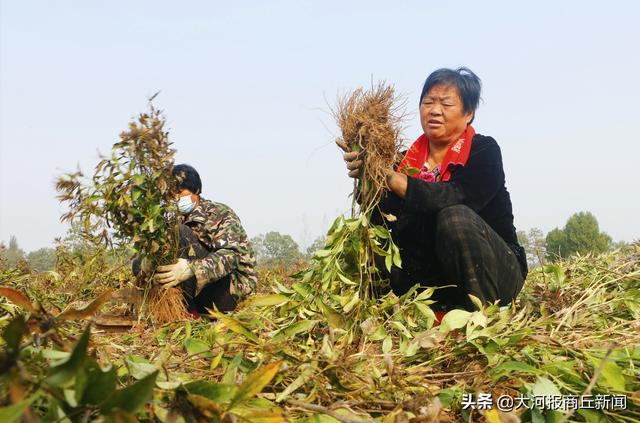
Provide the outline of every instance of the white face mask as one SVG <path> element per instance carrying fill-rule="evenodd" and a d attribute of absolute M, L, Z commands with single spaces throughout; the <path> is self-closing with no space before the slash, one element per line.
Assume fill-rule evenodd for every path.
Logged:
<path fill-rule="evenodd" d="M 185 215 L 191 212 L 195 206 L 195 202 L 192 201 L 191 196 L 192 195 L 185 195 L 187 196 L 180 197 L 177 204 L 179 212 L 184 215 Z"/>

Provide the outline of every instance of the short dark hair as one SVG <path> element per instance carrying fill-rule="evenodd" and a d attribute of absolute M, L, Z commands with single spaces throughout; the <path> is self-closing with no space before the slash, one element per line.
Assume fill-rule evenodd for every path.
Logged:
<path fill-rule="evenodd" d="M 451 86 L 456 87 L 463 103 L 463 107 L 464 113 L 474 113 L 478 107 L 480 99 L 481 89 L 481 79 L 467 67 L 460 67 L 456 69 L 442 68 L 431 73 L 425 81 L 420 98 L 420 105 L 424 97 L 433 86 L 440 85 Z"/>
<path fill-rule="evenodd" d="M 173 174 L 176 178 L 177 182 L 176 183 L 178 190 L 187 189 L 194 194 L 199 195 L 202 190 L 202 185 L 200 177 L 196 169 L 191 166 L 187 164 L 180 164 L 173 167 Z"/>

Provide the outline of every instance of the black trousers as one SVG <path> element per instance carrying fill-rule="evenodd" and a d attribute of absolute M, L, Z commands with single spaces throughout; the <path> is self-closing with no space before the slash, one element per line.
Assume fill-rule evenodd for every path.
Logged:
<path fill-rule="evenodd" d="M 518 257 L 521 253 L 518 246 L 510 246 L 476 213 L 465 205 L 455 205 L 443 209 L 433 216 L 425 216 L 425 221 L 419 227 L 423 228 L 420 244 L 403 245 L 402 239 L 397 240 L 403 261 L 403 269 L 393 268 L 389 277 L 392 289 L 397 295 L 401 295 L 409 290 L 413 285 L 432 286 L 456 285 L 455 287 L 437 289 L 432 298 L 439 302 L 433 307 L 445 309 L 461 307 L 471 311 L 475 308 L 468 294 L 476 296 L 484 303 L 498 301 L 500 305 L 507 305 L 516 297 L 523 285 L 526 272 L 521 265 Z"/>
<path fill-rule="evenodd" d="M 231 311 L 235 309 L 237 305 L 235 298 L 231 295 L 230 290 L 231 277 L 228 275 L 216 281 L 210 281 L 196 296 L 197 281 L 195 275 L 179 285 L 182 291 L 188 309 L 200 313 L 207 313 L 207 309 L 213 308 L 213 304 L 220 311 Z M 200 241 L 191 228 L 185 225 L 179 225 L 179 257 L 190 260 L 204 258 L 211 252 Z M 133 274 L 137 276 L 140 271 L 140 258 L 135 258 L 132 263 Z"/>
<path fill-rule="evenodd" d="M 194 310 L 200 313 L 207 313 L 207 308 L 211 309 L 214 304 L 219 311 L 231 311 L 235 309 L 237 305 L 235 298 L 231 295 L 230 290 L 231 276 L 228 275 L 216 281 L 211 281 L 205 285 L 201 291 L 196 295 L 197 280 L 194 276 L 183 282 L 180 286 L 183 291 L 184 296 L 190 310 Z M 189 226 L 184 225 L 180 225 L 179 230 L 179 256 L 189 260 L 205 258 L 210 252 L 200 241 L 199 239 Z"/>

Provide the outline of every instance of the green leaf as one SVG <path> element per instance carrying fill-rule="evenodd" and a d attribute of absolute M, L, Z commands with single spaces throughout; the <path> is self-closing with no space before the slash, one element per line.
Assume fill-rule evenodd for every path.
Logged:
<path fill-rule="evenodd" d="M 18 356 L 19 352 L 21 338 L 27 330 L 27 327 L 23 315 L 19 315 L 12 319 L 3 332 L 3 338 L 6 344 L 7 361 L 7 365 L 10 366 Z"/>
<path fill-rule="evenodd" d="M 393 346 L 393 342 L 391 337 L 390 336 L 386 336 L 384 340 L 382 346 L 382 350 L 385 354 L 390 352 Z"/>
<path fill-rule="evenodd" d="M 476 312 L 472 312 L 470 320 L 475 325 L 483 327 L 487 327 L 488 321 L 488 319 L 485 314 L 481 311 L 474 311 Z"/>
<path fill-rule="evenodd" d="M 125 364 L 128 370 L 130 376 L 137 380 L 143 379 L 144 378 L 158 370 L 156 366 L 150 363 L 143 359 L 136 357 L 132 356 L 128 356 L 125 360 Z"/>
<path fill-rule="evenodd" d="M 391 254 L 390 254 L 385 257 L 385 266 L 388 272 L 391 272 L 391 270 L 393 262 L 393 258 Z"/>
<path fill-rule="evenodd" d="M 274 335 L 273 339 L 274 341 L 281 340 L 284 338 L 292 338 L 299 333 L 303 332 L 307 332 L 311 330 L 318 322 L 318 320 L 303 320 L 291 324 L 288 326 L 280 330 Z"/>
<path fill-rule="evenodd" d="M 443 407 L 448 407 L 450 403 L 458 398 L 462 397 L 462 394 L 459 389 L 453 388 L 445 388 L 447 389 L 442 389 L 438 392 L 437 396 L 441 402 Z"/>
<path fill-rule="evenodd" d="M 52 367 L 46 380 L 49 385 L 60 387 L 64 387 L 69 386 L 71 381 L 75 377 L 77 372 L 82 368 L 86 359 L 86 355 L 90 334 L 90 324 L 86 326 L 86 327 L 68 359 L 62 363 L 54 367 Z"/>
<path fill-rule="evenodd" d="M 100 407 L 103 413 L 107 413 L 112 412 L 117 409 L 130 413 L 134 413 L 144 405 L 148 401 L 152 398 L 153 391 L 158 371 L 153 373 L 125 388 L 117 391 Z"/>
<path fill-rule="evenodd" d="M 394 245 L 392 243 L 392 253 L 393 263 L 396 267 L 401 268 L 402 268 L 402 261 L 399 249 Z"/>
<path fill-rule="evenodd" d="M 327 249 L 323 249 L 315 251 L 314 256 L 314 258 L 322 259 L 331 255 L 331 250 Z"/>
<path fill-rule="evenodd" d="M 418 340 L 413 340 L 415 341 L 410 342 L 407 347 L 403 353 L 405 357 L 411 357 L 415 355 L 418 350 L 420 346 Z"/>
<path fill-rule="evenodd" d="M 605 387 L 611 388 L 617 391 L 625 392 L 625 379 L 621 369 L 616 363 L 609 358 L 607 362 L 604 365 L 600 374 L 601 378 L 598 379 L 598 384 Z M 601 364 L 601 360 L 594 357 L 590 357 L 595 372 Z"/>
<path fill-rule="evenodd" d="M 464 327 L 467 324 L 471 317 L 471 313 L 465 310 L 455 309 L 448 312 L 444 317 L 440 325 L 440 332 L 447 332 Z"/>
<path fill-rule="evenodd" d="M 347 285 L 354 286 L 358 285 L 357 284 L 357 283 L 351 280 L 344 275 L 340 273 L 338 273 L 338 276 L 341 281 Z"/>
<path fill-rule="evenodd" d="M 584 418 L 586 422 L 591 423 L 607 423 L 608 421 L 605 415 L 600 412 L 594 410 L 584 409 L 577 409 L 577 413 Z"/>
<path fill-rule="evenodd" d="M 310 293 L 310 288 L 308 284 L 300 282 L 294 283 L 296 284 L 291 285 L 291 288 L 299 294 L 304 297 L 308 296 Z"/>
<path fill-rule="evenodd" d="M 112 367 L 105 371 L 102 370 L 95 361 L 92 360 L 87 363 L 83 377 L 86 381 L 86 386 L 82 389 L 76 388 L 76 393 L 82 390 L 82 395 L 79 395 L 78 404 L 88 404 L 95 405 L 99 404 L 109 397 L 115 392 L 117 381 L 117 375 L 116 368 Z M 75 384 L 78 385 L 78 377 Z"/>
<path fill-rule="evenodd" d="M 359 301 L 359 293 L 357 290 L 354 295 L 346 304 L 343 308 L 343 311 L 348 314 Z"/>
<path fill-rule="evenodd" d="M 435 290 L 435 288 L 433 287 L 423 288 L 422 290 L 417 296 L 415 300 L 418 301 L 422 301 L 431 298 Z"/>
<path fill-rule="evenodd" d="M 258 337 L 254 333 L 250 331 L 243 325 L 238 321 L 232 317 L 228 316 L 223 313 L 219 312 L 210 312 L 211 315 L 216 318 L 232 331 L 241 335 L 242 335 L 248 339 L 258 343 L 259 341 Z"/>
<path fill-rule="evenodd" d="M 225 402 L 231 399 L 235 393 L 236 387 L 234 386 L 220 383 L 216 383 L 204 380 L 196 380 L 183 385 L 184 388 L 188 393 L 202 396 L 219 403 Z"/>
<path fill-rule="evenodd" d="M 277 373 L 283 361 L 278 361 L 264 366 L 251 374 L 240 386 L 230 403 L 227 409 L 229 410 L 260 393 L 264 387 L 270 383 Z"/>
<path fill-rule="evenodd" d="M 406 337 L 408 338 L 412 338 L 412 336 L 411 332 L 407 329 L 405 325 L 400 322 L 396 320 L 395 320 L 391 322 L 391 325 L 395 328 Z"/>
<path fill-rule="evenodd" d="M 145 181 L 145 175 L 143 174 L 135 174 L 137 175 L 133 175 L 133 183 L 138 186 L 143 184 Z"/>
<path fill-rule="evenodd" d="M 379 225 L 375 225 L 374 227 L 373 225 L 373 231 L 375 235 L 379 238 L 384 239 L 389 239 L 390 237 L 389 231 L 385 228 L 384 227 Z"/>
<path fill-rule="evenodd" d="M 226 366 L 224 374 L 221 382 L 224 384 L 234 385 L 235 387 L 238 368 L 242 362 L 242 352 L 238 352 L 234 357 L 228 365 Z"/>
<path fill-rule="evenodd" d="M 210 350 L 210 346 L 202 340 L 193 338 L 188 338 L 184 340 L 184 346 L 188 354 L 191 355 L 200 354 Z"/>
<path fill-rule="evenodd" d="M 279 294 L 273 294 L 267 295 L 257 296 L 250 299 L 244 303 L 249 307 L 262 307 L 277 306 L 282 304 L 288 302 L 290 298 L 288 296 Z"/>
<path fill-rule="evenodd" d="M 490 374 L 496 379 L 505 375 L 513 373 L 523 373 L 527 374 L 536 375 L 541 373 L 541 371 L 534 367 L 528 364 L 516 361 L 508 361 L 501 364 L 490 370 Z"/>
<path fill-rule="evenodd" d="M 275 401 L 280 402 L 285 399 L 308 381 L 311 377 L 315 371 L 314 367 L 308 365 L 302 372 L 285 390 L 279 393 L 276 397 Z"/>
<path fill-rule="evenodd" d="M 536 382 L 532 388 L 532 395 L 535 396 L 540 397 L 561 396 L 561 392 L 559 390 L 553 382 L 547 378 L 543 377 L 538 377 Z"/>
<path fill-rule="evenodd" d="M 23 413 L 39 395 L 39 393 L 36 393 L 29 398 L 14 404 L 0 408 L 0 422 L 5 423 L 12 423 L 17 421 L 22 417 Z"/>
<path fill-rule="evenodd" d="M 329 306 L 325 305 L 322 301 L 318 299 L 317 303 L 320 307 L 324 316 L 331 327 L 339 329 L 343 329 L 346 323 L 344 317 L 338 313 L 333 309 Z"/>
<path fill-rule="evenodd" d="M 433 322 L 437 319 L 436 318 L 435 314 L 431 308 L 425 304 L 420 302 L 417 302 L 414 304 L 418 311 L 426 318 L 432 322 Z"/>

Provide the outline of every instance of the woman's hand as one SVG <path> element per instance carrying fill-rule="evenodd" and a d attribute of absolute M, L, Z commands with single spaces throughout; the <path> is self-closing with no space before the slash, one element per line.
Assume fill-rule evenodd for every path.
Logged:
<path fill-rule="evenodd" d="M 346 163 L 346 166 L 349 171 L 348 176 L 354 178 L 358 178 L 361 173 L 361 169 L 364 162 L 361 157 L 361 152 L 351 152 L 346 144 L 343 140 L 337 139 L 336 143 L 344 152 L 343 157 Z"/>
<path fill-rule="evenodd" d="M 407 179 L 408 178 L 406 174 L 396 172 L 393 170 L 389 170 L 386 177 L 387 184 L 390 190 L 403 200 L 405 196 L 407 189 L 408 184 Z"/>

